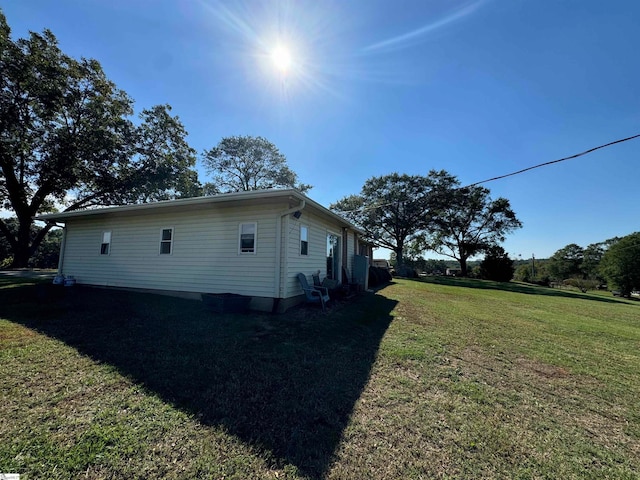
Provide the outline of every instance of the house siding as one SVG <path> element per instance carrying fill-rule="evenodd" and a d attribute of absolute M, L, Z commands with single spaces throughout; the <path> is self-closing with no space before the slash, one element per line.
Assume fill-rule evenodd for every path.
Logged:
<path fill-rule="evenodd" d="M 353 281 L 353 264 L 357 246 L 357 241 L 355 232 L 349 230 L 347 233 L 347 247 L 346 251 L 347 255 L 346 262 L 345 266 L 346 266 L 349 276 L 348 281 L 351 282 Z"/>
<path fill-rule="evenodd" d="M 259 192 L 239 192 L 210 197 L 201 197 L 148 204 L 117 207 L 81 212 L 66 212 L 41 216 L 39 220 L 64 222 L 66 227 L 59 273 L 74 277 L 79 284 L 148 290 L 192 296 L 202 293 L 234 293 L 252 297 L 251 309 L 282 311 L 305 298 L 296 275 L 302 271 L 311 281 L 311 274 L 319 270 L 322 276 L 327 274 L 326 252 L 328 232 L 342 238 L 341 261 L 348 268 L 352 265 L 357 235 L 347 222 L 294 190 Z M 239 253 L 240 224 L 256 222 L 256 253 Z M 171 253 L 160 253 L 162 229 L 171 229 Z M 308 227 L 308 255 L 302 255 L 300 249 L 300 225 Z M 293 215 L 299 210 L 303 215 Z"/>
<path fill-rule="evenodd" d="M 330 233 L 341 236 L 341 227 L 320 217 L 313 214 L 310 210 L 305 210 L 302 217 L 298 220 L 290 218 L 282 223 L 285 230 L 286 256 L 288 260 L 286 267 L 285 284 L 286 297 L 304 294 L 297 278 L 298 273 L 305 273 L 310 283 L 312 279 L 311 275 L 319 270 L 322 277 L 327 274 L 327 234 Z M 299 237 L 300 225 L 309 226 L 309 244 L 308 255 L 300 255 Z M 287 237 L 286 232 L 292 232 Z M 289 225 L 287 230 L 286 223 Z M 351 237 L 354 234 L 350 232 Z"/>
<path fill-rule="evenodd" d="M 68 219 L 63 270 L 64 275 L 73 275 L 80 284 L 193 292 L 232 293 L 263 297 L 274 297 L 276 228 L 278 209 L 273 206 L 245 209 L 236 207 L 202 209 L 173 213 L 147 212 L 143 215 L 92 217 Z M 238 254 L 239 223 L 257 222 L 256 254 Z M 172 254 L 159 254 L 160 234 L 162 228 L 173 228 Z M 100 246 L 104 231 L 111 231 L 110 255 L 100 255 Z"/>

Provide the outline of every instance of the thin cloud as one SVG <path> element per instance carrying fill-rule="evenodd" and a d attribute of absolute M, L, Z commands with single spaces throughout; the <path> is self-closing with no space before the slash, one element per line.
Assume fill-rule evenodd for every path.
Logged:
<path fill-rule="evenodd" d="M 423 26 L 417 29 L 380 42 L 375 43 L 364 48 L 363 52 L 374 52 L 396 50 L 409 47 L 417 43 L 428 34 L 447 25 L 463 18 L 474 12 L 481 7 L 485 0 L 478 0 L 463 6 L 453 13 L 441 19 Z"/>

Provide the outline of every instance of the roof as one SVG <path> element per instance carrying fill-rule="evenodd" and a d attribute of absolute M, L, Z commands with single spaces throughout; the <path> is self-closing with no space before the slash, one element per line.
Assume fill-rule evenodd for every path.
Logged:
<path fill-rule="evenodd" d="M 306 206 L 311 206 L 324 216 L 334 220 L 342 226 L 350 228 L 362 234 L 360 229 L 345 219 L 295 189 L 266 189 L 260 190 L 236 192 L 199 197 L 194 197 L 130 205 L 80 210 L 46 214 L 35 217 L 36 220 L 48 222 L 64 222 L 71 219 L 110 215 L 133 215 L 153 210 L 200 208 L 215 204 L 250 203 L 262 202 L 271 200 L 275 201 L 284 199 L 300 203 L 304 201 Z"/>

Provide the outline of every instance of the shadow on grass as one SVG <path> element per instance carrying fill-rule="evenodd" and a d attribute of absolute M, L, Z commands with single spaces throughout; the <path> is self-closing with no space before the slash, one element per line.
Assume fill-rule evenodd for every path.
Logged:
<path fill-rule="evenodd" d="M 267 462 L 278 468 L 291 463 L 310 478 L 321 478 L 327 470 L 354 406 L 368 380 L 381 340 L 392 318 L 390 314 L 396 302 L 379 295 L 364 295 L 328 314 L 322 314 L 318 308 L 301 308 L 279 316 L 255 314 L 241 315 L 219 315 L 209 312 L 201 302 L 153 295 L 75 287 L 71 289 L 49 285 L 32 285 L 0 290 L 0 304 L 7 304 L 3 317 L 61 340 L 96 360 L 110 364 L 163 399 L 192 414 L 203 424 L 221 426 L 247 443 L 259 448 Z M 52 292 L 62 298 L 51 298 Z"/>
<path fill-rule="evenodd" d="M 586 294 L 554 288 L 510 282 L 498 282 L 466 278 L 445 276 L 431 276 L 418 279 L 407 279 L 410 280 L 428 283 L 466 288 L 498 290 L 533 295 L 539 295 L 588 300 L 609 303 L 620 303 L 635 304 L 631 301 L 625 301 L 626 299 L 609 298 Z"/>

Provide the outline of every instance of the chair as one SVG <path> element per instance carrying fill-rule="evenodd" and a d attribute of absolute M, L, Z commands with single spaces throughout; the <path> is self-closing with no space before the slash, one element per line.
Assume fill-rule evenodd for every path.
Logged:
<path fill-rule="evenodd" d="M 305 294 L 307 303 L 320 303 L 323 311 L 325 311 L 326 304 L 330 299 L 328 292 L 328 289 L 320 286 L 309 286 L 306 276 L 302 273 L 298 273 L 297 277 Z"/>
<path fill-rule="evenodd" d="M 358 291 L 359 286 L 355 283 L 351 283 L 349 279 L 350 279 L 348 272 L 345 266 L 342 266 L 342 288 L 344 296 L 350 297 Z"/>

